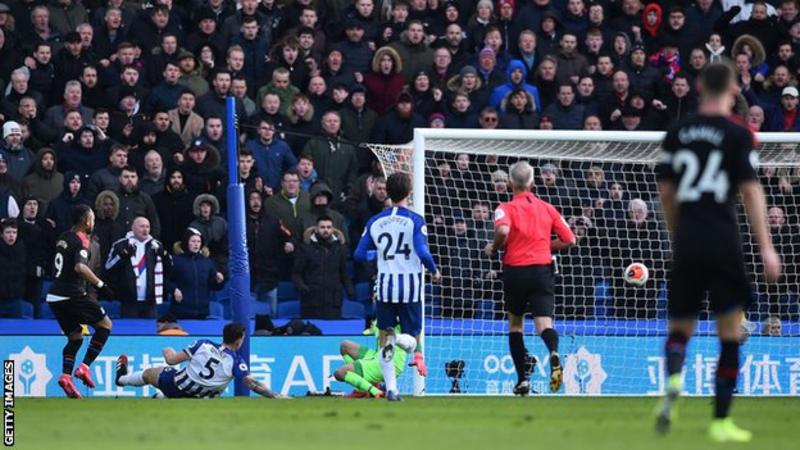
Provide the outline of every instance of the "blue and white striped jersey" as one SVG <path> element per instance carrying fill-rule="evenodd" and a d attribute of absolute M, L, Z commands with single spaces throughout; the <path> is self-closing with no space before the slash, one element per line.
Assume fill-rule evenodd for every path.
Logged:
<path fill-rule="evenodd" d="M 420 301 L 423 283 L 422 272 L 423 264 L 430 272 L 436 272 L 436 266 L 427 244 L 427 232 L 423 217 L 404 207 L 392 207 L 377 214 L 368 221 L 354 255 L 355 260 L 364 261 L 372 260 L 376 252 L 378 273 L 377 286 L 378 301 L 385 303 L 412 303 Z"/>
<path fill-rule="evenodd" d="M 249 370 L 244 360 L 235 352 L 221 345 L 208 340 L 201 339 L 196 341 L 190 346 L 183 350 L 191 359 L 175 373 L 174 379 L 175 386 L 181 391 L 192 397 L 216 397 L 222 393 L 233 378 L 241 379 L 247 375 Z"/>

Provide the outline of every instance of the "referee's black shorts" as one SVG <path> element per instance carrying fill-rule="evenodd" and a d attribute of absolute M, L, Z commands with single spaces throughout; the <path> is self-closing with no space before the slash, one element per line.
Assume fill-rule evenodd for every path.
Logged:
<path fill-rule="evenodd" d="M 503 271 L 504 298 L 507 309 L 510 313 L 521 316 L 529 312 L 535 317 L 554 317 L 554 276 L 552 264 L 546 265 L 514 266 L 504 266 Z"/>
<path fill-rule="evenodd" d="M 67 335 L 79 329 L 82 324 L 92 325 L 98 323 L 106 316 L 106 312 L 98 302 L 86 296 L 71 298 L 67 300 L 53 302 L 49 302 L 50 308 L 64 334 Z"/>

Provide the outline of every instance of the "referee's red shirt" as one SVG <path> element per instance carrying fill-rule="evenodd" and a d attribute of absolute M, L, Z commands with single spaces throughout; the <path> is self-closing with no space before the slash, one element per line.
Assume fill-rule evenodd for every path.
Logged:
<path fill-rule="evenodd" d="M 504 265 L 513 266 L 546 265 L 552 262 L 551 248 L 552 234 L 554 233 L 563 241 L 570 241 L 574 238 L 574 234 L 558 211 L 550 204 L 538 198 L 530 192 L 515 194 L 512 201 L 503 203 L 496 209 L 494 218 L 495 228 L 506 224 L 511 228 L 506 243 L 506 249 L 503 260 Z"/>

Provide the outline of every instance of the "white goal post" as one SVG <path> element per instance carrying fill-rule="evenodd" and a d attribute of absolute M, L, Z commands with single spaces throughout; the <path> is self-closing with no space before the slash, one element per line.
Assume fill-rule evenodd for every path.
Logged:
<path fill-rule="evenodd" d="M 664 132 L 525 130 L 415 129 L 413 143 L 397 146 L 368 144 L 383 165 L 386 176 L 399 171 L 410 173 L 413 179 L 412 207 L 428 220 L 430 248 L 446 279 L 442 286 L 428 286 L 424 300 L 424 348 L 429 369 L 428 379 L 403 377 L 402 390 L 419 394 L 508 394 L 516 378 L 508 350 L 498 262 L 484 257 L 481 250 L 491 235 L 486 214 L 511 197 L 502 191 L 502 176 L 512 162 L 525 158 L 536 168 L 536 192 L 559 208 L 572 227 L 582 233 L 577 247 L 556 256 L 560 271 L 556 279 L 556 327 L 561 335 L 561 352 L 566 355 L 564 394 L 656 395 L 664 389 L 662 348 L 665 329 L 666 272 L 670 249 L 659 207 L 654 169 Z M 765 287 L 756 275 L 747 326 L 751 337 L 742 352 L 739 392 L 746 395 L 798 395 L 800 391 L 800 293 L 796 266 L 800 261 L 800 133 L 762 133 L 757 135 L 761 175 L 767 182 L 768 204 L 775 229 L 787 274 L 776 287 Z M 711 395 L 717 349 L 711 318 L 705 311 L 686 359 L 687 394 Z M 544 393 L 549 372 L 544 347 L 527 320 L 525 340 L 529 352 L 539 360 L 530 377 L 535 390 Z M 628 262 L 643 262 L 651 268 L 651 278 L 641 289 L 619 282 Z M 749 238 L 749 229 L 739 207 L 744 250 L 750 271 L 760 272 L 757 252 Z"/>

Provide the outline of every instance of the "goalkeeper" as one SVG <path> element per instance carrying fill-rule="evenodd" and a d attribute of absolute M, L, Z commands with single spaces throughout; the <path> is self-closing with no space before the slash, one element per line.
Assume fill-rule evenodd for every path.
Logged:
<path fill-rule="evenodd" d="M 379 352 L 345 339 L 340 345 L 340 352 L 345 362 L 344 366 L 339 367 L 334 373 L 334 377 L 337 381 L 344 382 L 354 387 L 357 391 L 366 393 L 375 398 L 382 398 L 385 394 L 377 386 L 384 381 Z M 414 351 L 417 345 L 415 338 L 407 334 L 400 334 L 392 330 L 387 330 L 386 337 L 388 344 L 392 344 L 394 348 L 393 355 L 393 363 L 396 377 L 400 376 L 404 370 L 408 354 Z"/>

